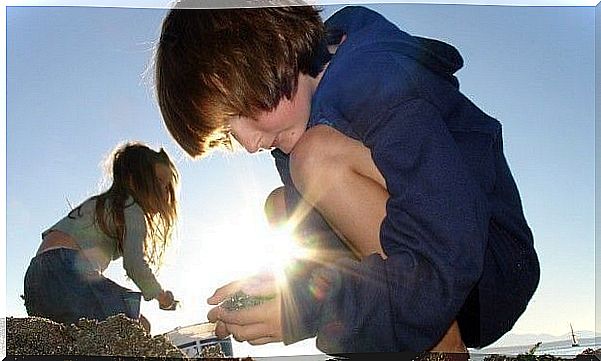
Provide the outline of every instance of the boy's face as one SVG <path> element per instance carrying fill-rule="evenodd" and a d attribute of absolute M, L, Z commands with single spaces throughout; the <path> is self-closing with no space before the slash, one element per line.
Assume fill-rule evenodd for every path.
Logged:
<path fill-rule="evenodd" d="M 311 98 L 316 86 L 315 79 L 306 75 L 300 74 L 297 91 L 291 100 L 283 98 L 278 104 L 276 108 L 269 112 L 262 112 L 251 118 L 237 116 L 232 118 L 230 122 L 231 134 L 248 152 L 253 153 L 261 149 L 267 149 L 278 148 L 286 154 L 290 153 L 306 129 L 310 114 Z"/>

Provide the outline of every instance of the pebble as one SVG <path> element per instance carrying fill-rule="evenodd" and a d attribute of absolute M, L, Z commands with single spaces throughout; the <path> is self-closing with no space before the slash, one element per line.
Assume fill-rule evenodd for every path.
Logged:
<path fill-rule="evenodd" d="M 222 349 L 220 344 L 217 344 L 213 345 L 209 345 L 202 347 L 200 352 L 198 356 L 199 357 L 203 359 L 210 358 L 225 358 L 226 356 Z"/>
<path fill-rule="evenodd" d="M 236 311 L 247 308 L 252 307 L 259 305 L 268 300 L 272 299 L 274 297 L 255 296 L 251 296 L 241 291 L 238 291 L 230 296 L 230 297 L 221 303 L 221 307 L 229 311 Z"/>

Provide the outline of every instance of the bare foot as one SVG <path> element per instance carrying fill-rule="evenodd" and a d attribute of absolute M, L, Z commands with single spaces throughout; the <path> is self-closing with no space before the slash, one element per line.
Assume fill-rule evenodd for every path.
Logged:
<path fill-rule="evenodd" d="M 150 322 L 149 322 L 147 318 L 146 318 L 141 314 L 140 313 L 139 321 L 142 326 L 148 334 L 150 334 L 151 328 Z"/>
<path fill-rule="evenodd" d="M 451 359 L 456 360 L 466 360 L 470 357 L 467 349 L 464 343 L 463 343 L 459 327 L 456 319 L 449 328 L 443 337 L 438 344 L 433 347 L 430 351 L 431 352 L 449 353 L 445 356 L 452 356 Z"/>

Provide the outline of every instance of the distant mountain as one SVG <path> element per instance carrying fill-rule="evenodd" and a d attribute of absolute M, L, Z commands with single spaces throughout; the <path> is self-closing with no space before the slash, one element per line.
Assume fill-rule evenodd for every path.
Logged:
<path fill-rule="evenodd" d="M 570 339 L 555 341 L 549 341 L 545 342 L 541 341 L 541 345 L 535 349 L 535 355 L 550 355 L 569 358 L 577 355 L 590 348 L 599 349 L 601 344 L 601 338 L 579 338 L 580 346 L 573 347 Z M 537 342 L 530 342 L 524 345 L 488 347 L 481 349 L 470 349 L 470 361 L 484 361 L 487 355 L 495 354 L 500 355 L 515 355 L 524 354 L 530 352 Z M 537 335 L 528 335 L 532 337 Z"/>
<path fill-rule="evenodd" d="M 494 348 L 512 346 L 524 346 L 533 345 L 539 342 L 547 343 L 550 342 L 570 340 L 570 334 L 568 333 L 563 335 L 539 334 L 518 334 L 508 333 L 499 340 L 486 348 Z M 595 338 L 595 332 L 583 330 L 584 331 L 575 331 L 575 333 L 579 339 L 591 338 Z M 596 337 L 601 338 L 601 333 L 597 333 Z"/>

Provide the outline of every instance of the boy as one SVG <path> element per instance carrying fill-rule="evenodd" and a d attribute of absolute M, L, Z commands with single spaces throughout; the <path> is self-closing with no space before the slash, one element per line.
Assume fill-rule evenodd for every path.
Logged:
<path fill-rule="evenodd" d="M 283 340 L 287 344 L 316 335 L 318 347 L 326 353 L 423 350 L 455 351 L 490 344 L 510 329 L 524 310 L 538 284 L 539 268 L 531 233 L 523 215 L 519 194 L 503 155 L 500 124 L 482 112 L 458 91 L 458 81 L 453 75 L 462 65 L 461 55 L 451 45 L 406 34 L 378 14 L 362 7 L 346 7 L 335 14 L 323 25 L 317 11 L 309 7 L 206 10 L 173 9 L 165 19 L 156 56 L 157 95 L 162 114 L 172 136 L 192 156 L 199 156 L 219 144 L 228 145 L 230 134 L 249 152 L 275 148 L 276 164 L 286 187 L 285 205 L 289 209 L 307 201 L 360 260 L 343 257 L 323 266 L 307 263 L 303 271 L 289 275 L 288 288 L 277 292 L 274 300 L 248 310 L 228 312 L 217 306 L 208 313 L 210 321 L 219 321 L 216 333 L 259 344 Z M 276 288 L 272 281 L 258 278 L 252 283 L 235 282 L 216 291 L 208 303 L 217 304 L 239 288 L 254 292 L 271 292 Z"/>

